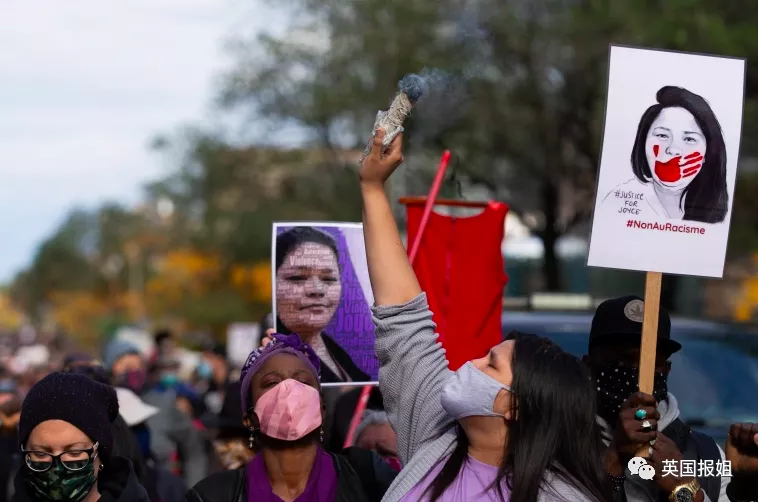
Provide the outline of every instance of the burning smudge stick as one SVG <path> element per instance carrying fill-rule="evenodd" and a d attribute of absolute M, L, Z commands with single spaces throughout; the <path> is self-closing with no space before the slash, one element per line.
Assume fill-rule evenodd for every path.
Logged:
<path fill-rule="evenodd" d="M 369 154 L 371 150 L 373 142 L 373 136 L 379 128 L 383 129 L 386 133 L 383 142 L 383 147 L 387 148 L 394 138 L 405 129 L 401 126 L 410 114 L 413 107 L 424 94 L 426 90 L 427 85 L 425 81 L 421 76 L 414 74 L 408 74 L 399 81 L 398 86 L 399 90 L 387 111 L 381 111 L 377 112 L 372 135 L 372 140 L 370 140 L 360 160 L 361 164 Z"/>

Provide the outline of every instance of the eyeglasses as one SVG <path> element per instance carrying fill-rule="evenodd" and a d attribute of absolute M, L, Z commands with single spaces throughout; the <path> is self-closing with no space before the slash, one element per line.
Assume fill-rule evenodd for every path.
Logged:
<path fill-rule="evenodd" d="M 97 452 L 99 443 L 95 443 L 92 448 L 65 451 L 58 455 L 52 455 L 51 453 L 39 451 L 23 451 L 25 454 L 25 462 L 28 468 L 35 472 L 45 472 L 50 469 L 54 463 L 58 463 L 66 469 L 70 471 L 80 471 L 89 465 L 97 456 Z"/>

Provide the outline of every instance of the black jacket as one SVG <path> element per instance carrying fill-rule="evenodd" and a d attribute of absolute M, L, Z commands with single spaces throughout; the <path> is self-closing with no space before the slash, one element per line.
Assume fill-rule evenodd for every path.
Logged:
<path fill-rule="evenodd" d="M 10 502 L 9 492 L 14 475 L 20 463 L 18 435 L 14 432 L 11 434 L 6 434 L 0 433 L 0 502 Z"/>
<path fill-rule="evenodd" d="M 131 463 L 126 457 L 113 457 L 105 468 L 98 475 L 97 487 L 101 495 L 99 502 L 151 502 L 144 488 L 139 484 Z M 15 493 L 12 502 L 35 502 L 34 498 L 29 495 L 24 479 L 27 471 L 22 466 L 15 478 Z"/>
<path fill-rule="evenodd" d="M 397 474 L 373 452 L 356 448 L 348 448 L 341 454 L 331 454 L 338 474 L 338 484 L 335 502 L 379 502 Z M 217 473 L 203 480 L 187 492 L 185 502 L 255 502 L 255 497 L 248 498 L 247 489 L 246 467 Z"/>

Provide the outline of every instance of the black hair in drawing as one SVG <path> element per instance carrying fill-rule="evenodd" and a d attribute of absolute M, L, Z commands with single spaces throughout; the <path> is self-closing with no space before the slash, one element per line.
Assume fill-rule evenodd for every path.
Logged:
<path fill-rule="evenodd" d="M 631 156 L 632 169 L 637 179 L 643 183 L 648 183 L 652 177 L 645 150 L 646 139 L 653 123 L 664 108 L 679 107 L 691 113 L 704 135 L 707 146 L 702 168 L 692 181 L 683 191 L 684 205 L 684 213 L 683 220 L 688 220 L 706 223 L 720 223 L 725 220 L 728 207 L 728 196 L 726 178 L 726 166 L 727 158 L 725 144 L 721 127 L 709 104 L 704 98 L 681 87 L 664 86 L 656 94 L 657 104 L 651 106 L 645 111 L 640 120 Z"/>
<path fill-rule="evenodd" d="M 303 244 L 308 243 L 318 244 L 329 248 L 338 259 L 339 255 L 336 241 L 327 233 L 314 228 L 301 226 L 302 227 L 294 227 L 283 232 L 276 237 L 275 255 L 275 269 L 278 270 L 284 262 L 285 258 Z"/>

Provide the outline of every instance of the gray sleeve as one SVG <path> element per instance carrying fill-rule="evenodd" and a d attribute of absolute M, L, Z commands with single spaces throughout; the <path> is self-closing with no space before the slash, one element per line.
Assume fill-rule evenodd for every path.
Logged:
<path fill-rule="evenodd" d="M 205 437 L 203 433 L 195 428 L 192 420 L 179 409 L 175 408 L 172 410 L 173 426 L 171 432 L 172 438 L 176 445 L 181 457 L 184 474 L 184 480 L 187 486 L 193 486 L 207 476 L 208 466 L 208 461 Z"/>
<path fill-rule="evenodd" d="M 376 329 L 376 353 L 380 362 L 379 384 L 388 418 L 397 435 L 397 450 L 401 462 L 404 466 L 421 447 L 443 435 L 454 423 L 441 406 L 440 395 L 445 381 L 452 373 L 448 368 L 444 350 L 438 341 L 432 316 L 427 303 L 426 295 L 423 293 L 407 303 L 400 305 L 373 307 L 373 318 Z"/>

